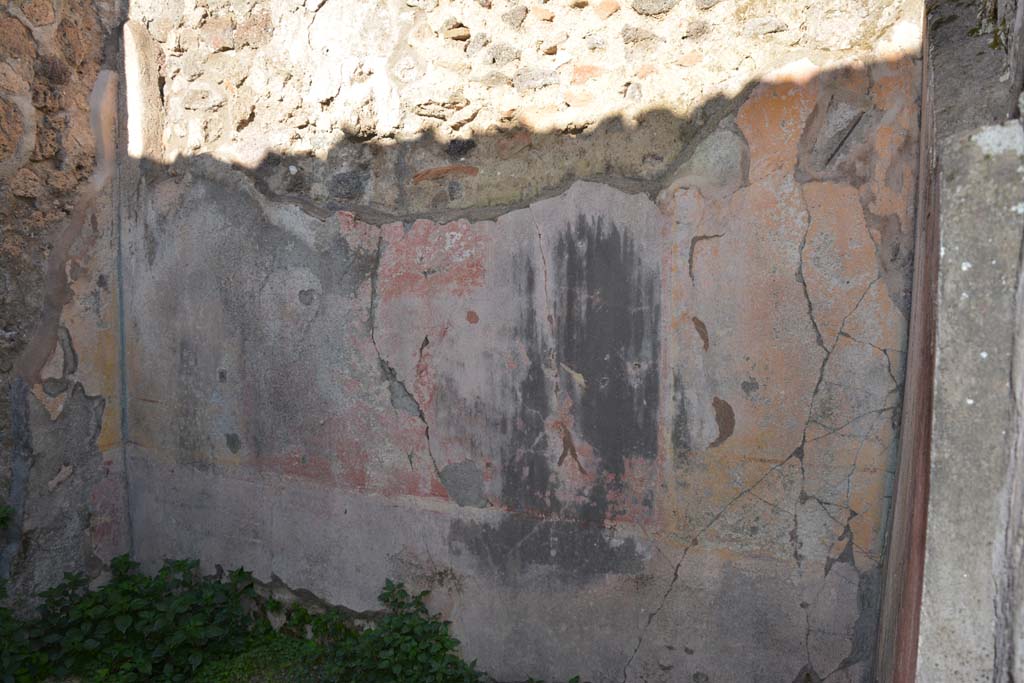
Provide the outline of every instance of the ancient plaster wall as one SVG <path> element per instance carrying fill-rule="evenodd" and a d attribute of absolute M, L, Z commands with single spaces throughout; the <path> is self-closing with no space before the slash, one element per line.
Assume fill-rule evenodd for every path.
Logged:
<path fill-rule="evenodd" d="M 27 604 L 35 593 L 60 581 L 64 572 L 79 571 L 94 576 L 113 555 L 128 548 L 120 441 L 116 237 L 111 201 L 115 162 L 119 57 L 106 42 L 118 23 L 118 8 L 112 3 L 77 0 L 6 2 L 0 9 L 0 501 L 13 509 L 13 519 L 0 547 L 0 574 L 16 604 Z"/>
<path fill-rule="evenodd" d="M 28 372 L 36 488 L 68 475 L 44 474 L 45 444 L 92 443 L 60 435 L 61 420 L 100 430 L 83 461 L 117 446 L 122 381 L 132 552 L 151 565 L 166 556 L 199 556 L 206 566 L 239 564 L 354 609 L 369 609 L 385 576 L 434 589 L 434 606 L 450 616 L 467 652 L 501 680 L 583 674 L 591 680 L 863 680 L 870 676 L 901 393 L 913 240 L 921 6 L 905 3 L 557 0 L 523 7 L 507 0 L 367 2 L 132 2 L 122 34 L 126 139 L 112 198 L 99 189 L 81 214 L 98 237 L 76 266 L 60 253 L 55 272 L 77 274 L 82 293 L 44 320 L 61 320 L 80 361 L 74 371 L 51 352 L 21 352 L 52 367 L 38 376 L 73 384 L 71 373 L 89 373 L 61 404 Z M 124 292 L 123 373 L 117 369 L 117 286 Z M 92 294 L 115 259 L 118 234 L 123 243 L 122 276 Z M 87 510 L 111 499 L 101 494 L 45 510 Z"/>

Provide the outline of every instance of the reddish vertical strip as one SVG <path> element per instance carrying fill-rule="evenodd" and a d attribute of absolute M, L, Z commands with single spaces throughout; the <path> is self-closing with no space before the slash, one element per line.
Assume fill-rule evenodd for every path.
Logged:
<path fill-rule="evenodd" d="M 927 26 L 926 21 L 923 37 L 921 121 L 914 273 L 912 287 L 912 302 L 898 471 L 893 500 L 891 529 L 886 562 L 882 610 L 880 620 L 875 680 L 886 683 L 910 683 L 915 680 L 927 521 L 935 355 L 937 283 L 940 250 L 938 176 L 935 158 Z"/>

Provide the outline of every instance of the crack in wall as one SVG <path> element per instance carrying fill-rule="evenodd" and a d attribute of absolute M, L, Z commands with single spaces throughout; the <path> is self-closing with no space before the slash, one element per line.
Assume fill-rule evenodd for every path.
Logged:
<path fill-rule="evenodd" d="M 806 473 L 804 461 L 807 433 L 814 414 L 814 405 L 823 382 L 826 369 L 835 345 L 830 348 L 826 347 L 815 314 L 812 300 L 804 273 L 804 255 L 811 226 L 811 218 L 808 212 L 806 226 L 798 250 L 798 260 L 796 278 L 800 285 L 807 305 L 807 314 L 814 331 L 817 344 L 825 353 L 818 370 L 818 376 L 810 397 L 807 414 L 801 434 L 801 440 L 799 445 L 790 456 L 798 458 L 800 465 L 800 489 L 799 500 L 801 505 L 806 496 Z M 793 556 L 796 561 L 798 570 L 802 570 L 802 559 L 800 552 L 798 507 L 794 507 L 793 520 L 793 528 L 790 533 L 790 538 L 793 545 Z M 802 203 L 806 207 L 807 203 L 801 186 L 800 194 Z"/>
<path fill-rule="evenodd" d="M 898 392 L 902 383 L 896 378 L 891 353 L 904 353 L 896 349 L 891 349 L 880 347 L 870 342 L 855 337 L 844 331 L 840 331 L 839 336 L 850 340 L 856 343 L 868 346 L 884 355 L 887 362 L 887 372 L 894 386 L 891 392 Z"/>
<path fill-rule="evenodd" d="M 866 286 L 854 306 L 843 318 L 835 338 L 830 346 L 826 345 L 814 312 L 814 306 L 803 271 L 804 254 L 810 229 L 810 216 L 799 247 L 796 279 L 800 284 L 807 306 L 808 317 L 815 334 L 816 343 L 825 354 L 818 368 L 818 375 L 809 400 L 807 414 L 801 434 L 800 444 L 782 461 L 769 468 L 755 483 L 738 493 L 699 530 L 690 543 L 685 546 L 675 566 L 672 578 L 658 605 L 649 615 L 638 637 L 637 643 L 623 668 L 623 683 L 628 680 L 629 668 L 643 644 L 647 631 L 666 604 L 677 583 L 682 565 L 688 554 L 698 543 L 701 536 L 708 532 L 731 507 L 744 497 L 749 495 L 776 509 L 782 508 L 763 499 L 754 492 L 770 475 L 795 459 L 800 463 L 801 481 L 798 505 L 814 499 L 830 518 L 840 525 L 839 520 L 827 510 L 827 505 L 847 510 L 850 517 L 842 523 L 843 531 L 838 540 L 847 539 L 847 547 L 839 557 L 826 559 L 826 576 L 835 562 L 853 562 L 852 551 L 854 547 L 875 562 L 882 561 L 856 543 L 850 521 L 858 514 L 849 507 L 850 481 L 856 469 L 856 457 L 847 481 L 846 506 L 829 502 L 808 494 L 806 490 L 805 449 L 808 443 L 824 438 L 827 434 L 808 440 L 808 430 L 812 424 L 819 424 L 814 418 L 814 407 L 822 386 L 828 364 L 841 338 L 845 336 L 845 325 L 861 306 L 871 288 L 881 279 L 880 274 Z M 836 673 L 856 663 L 849 655 L 838 667 L 823 678 L 815 671 L 811 662 L 809 639 L 811 630 L 809 612 L 806 617 L 805 645 L 808 663 L 797 679 L 802 675 L 811 676 L 810 680 L 826 680 Z M 790 536 L 794 546 L 793 553 L 798 569 L 802 569 L 803 557 L 800 552 L 798 507 L 793 507 L 793 527 Z M 856 417 L 830 433 L 836 433 L 856 421 L 870 415 L 880 416 L 896 409 L 885 407 Z M 888 373 L 898 391 L 899 385 L 892 370 L 891 359 L 885 352 Z M 697 237 L 691 244 L 689 267 L 692 282 L 693 247 Z M 858 454 L 864 447 L 865 437 L 858 448 Z"/>
<path fill-rule="evenodd" d="M 866 111 L 861 111 L 852 122 L 834 149 L 830 154 L 824 165 L 827 169 L 843 149 L 847 142 L 851 137 L 867 113 Z"/>
<path fill-rule="evenodd" d="M 696 247 L 700 242 L 720 238 L 724 236 L 724 232 L 719 234 L 707 235 L 699 235 L 691 238 L 690 247 L 688 258 L 688 273 L 692 284 L 695 278 L 694 276 L 695 254 Z"/>
<path fill-rule="evenodd" d="M 441 473 L 434 456 L 430 433 L 430 426 L 422 406 L 403 381 L 399 378 L 396 370 L 386 358 L 379 346 L 376 336 L 377 312 L 379 297 L 379 274 L 384 246 L 383 232 L 378 233 L 373 264 L 370 273 L 370 300 L 368 318 L 368 324 L 370 339 L 376 354 L 382 380 L 388 384 L 392 408 L 414 415 L 422 422 L 428 457 L 439 480 Z M 424 348 L 430 343 L 426 336 L 419 350 L 421 361 Z"/>
<path fill-rule="evenodd" d="M 624 665 L 622 682 L 627 683 L 629 668 L 641 647 L 647 632 L 654 620 L 665 606 L 679 578 L 681 568 L 689 552 L 698 545 L 700 537 L 712 528 L 718 521 L 734 504 L 747 495 L 751 494 L 773 473 L 788 463 L 795 456 L 791 455 L 784 460 L 770 467 L 755 483 L 738 493 L 713 515 L 709 522 L 699 529 L 692 539 L 683 549 L 680 556 L 675 565 L 672 578 L 657 606 L 648 616 L 647 620 L 641 629 L 636 646 Z"/>
<path fill-rule="evenodd" d="M 813 311 L 813 305 L 803 271 L 804 252 L 806 248 L 808 235 L 810 231 L 810 217 L 808 214 L 807 223 L 808 223 L 801 240 L 798 250 L 798 264 L 796 274 L 797 282 L 801 285 L 803 294 L 807 305 L 808 316 L 815 332 L 817 345 L 826 351 L 826 361 L 827 359 L 828 349 L 825 347 L 822 335 Z M 801 198 L 806 207 L 806 201 L 801 190 Z"/>
<path fill-rule="evenodd" d="M 825 502 L 816 497 L 808 495 L 806 491 L 806 474 L 804 466 L 805 447 L 808 442 L 807 432 L 811 424 L 820 424 L 814 417 L 814 405 L 820 390 L 828 363 L 840 340 L 845 336 L 845 327 L 850 318 L 855 314 L 872 288 L 883 277 L 879 274 L 867 285 L 852 308 L 842 319 L 835 337 L 830 347 L 824 345 L 807 284 L 803 274 L 803 261 L 810 225 L 810 217 L 808 217 L 808 226 L 800 243 L 797 278 L 801 285 L 807 304 L 808 315 L 816 334 L 818 345 L 826 352 L 819 369 L 818 379 L 810 398 L 807 417 L 798 449 L 801 471 L 800 504 L 813 499 L 822 507 L 828 517 L 839 524 L 826 508 Z M 836 562 L 847 562 L 857 569 L 852 552 L 855 547 L 876 563 L 882 561 L 856 544 L 850 522 L 858 513 L 850 507 L 852 478 L 856 471 L 858 459 L 869 437 L 864 437 L 858 447 L 850 471 L 846 477 L 846 504 L 844 508 L 849 513 L 838 540 L 847 539 L 847 545 L 838 557 L 826 557 L 825 572 L 826 577 Z M 851 635 L 851 651 L 833 671 L 822 677 L 814 669 L 810 652 L 810 637 L 811 633 L 810 614 L 807 610 L 806 617 L 805 646 L 808 664 L 796 679 L 826 681 L 838 672 L 848 668 L 862 659 L 855 657 L 859 646 L 856 634 Z M 888 354 L 884 352 L 889 376 L 898 388 Z M 870 411 L 867 415 L 875 414 L 877 419 L 886 412 L 896 408 L 883 408 L 876 411 Z M 794 512 L 794 528 L 792 535 L 795 544 L 798 530 L 798 518 Z M 859 621 L 867 607 L 861 603 Z M 815 597 L 817 601 L 824 587 L 822 583 Z M 864 416 L 857 416 L 847 424 L 851 424 Z M 856 571 L 863 582 L 864 572 Z M 794 547 L 794 553 L 800 566 L 800 559 Z M 830 433 L 838 433 L 845 425 Z M 828 503 L 837 507 L 843 507 L 833 503 Z"/>
<path fill-rule="evenodd" d="M 822 509 L 825 514 L 835 523 L 840 526 L 844 527 L 844 530 L 836 541 L 846 538 L 851 546 L 856 549 L 876 563 L 880 563 L 881 558 L 872 553 L 865 548 L 856 543 L 853 537 L 853 532 L 850 528 L 850 520 L 858 516 L 858 512 L 853 510 L 849 505 L 841 505 L 837 503 L 822 500 L 816 496 L 808 495 L 806 499 L 816 502 Z M 829 510 L 830 506 L 847 512 L 848 516 L 847 521 L 842 521 Z M 826 576 L 832 564 L 835 560 L 831 558 L 826 558 Z"/>
<path fill-rule="evenodd" d="M 821 333 L 821 329 L 814 314 L 814 308 L 803 269 L 804 255 L 811 226 L 811 219 L 808 215 L 806 228 L 798 250 L 798 265 L 796 277 L 801 286 L 807 305 L 808 317 L 815 332 L 817 344 L 826 353 L 819 367 L 818 377 L 810 398 L 807 415 L 802 432 L 800 445 L 794 453 L 798 453 L 801 469 L 801 484 L 800 493 L 802 500 L 806 495 L 806 473 L 804 465 L 805 448 L 808 442 L 807 433 L 811 424 L 820 424 L 814 418 L 814 406 L 820 391 L 828 364 L 840 340 L 844 335 L 845 326 L 848 321 L 857 311 L 874 285 L 882 278 L 878 274 L 865 288 L 851 310 L 843 317 L 831 346 L 825 346 Z M 794 512 L 794 528 L 791 535 L 797 545 L 798 519 Z M 794 556 L 800 565 L 798 549 L 794 546 Z M 801 187 L 801 199 L 806 207 L 807 203 Z M 863 446 L 863 440 L 858 449 L 858 455 Z"/>
<path fill-rule="evenodd" d="M 855 415 L 847 421 L 838 426 L 834 427 L 824 424 L 821 421 L 813 419 L 809 421 L 822 429 L 826 432 L 808 440 L 807 443 L 813 443 L 837 434 L 847 427 L 867 417 L 896 411 L 896 407 L 891 406 L 869 411 Z"/>

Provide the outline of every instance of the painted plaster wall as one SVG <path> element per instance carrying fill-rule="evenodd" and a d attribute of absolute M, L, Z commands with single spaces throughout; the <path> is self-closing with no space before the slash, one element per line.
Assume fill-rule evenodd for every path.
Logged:
<path fill-rule="evenodd" d="M 53 586 L 69 571 L 95 576 L 113 556 L 128 549 L 128 535 L 120 435 L 116 237 L 112 191 L 115 168 L 120 59 L 109 37 L 117 33 L 119 11 L 115 3 L 68 0 L 33 0 L 0 5 L 0 502 L 12 508 L 12 521 L 0 539 L 0 574 L 16 607 L 28 606 L 37 592 Z"/>
<path fill-rule="evenodd" d="M 901 394 L 913 240 L 921 6 L 914 2 L 550 2 L 527 7 L 501 0 L 436 3 L 132 2 L 115 61 L 122 75 L 126 133 L 113 194 L 94 200 L 97 241 L 84 282 L 100 282 L 122 244 L 123 370 L 117 368 L 116 285 L 94 319 L 87 288 L 60 311 L 80 363 L 67 373 L 67 354 L 29 352 L 56 367 L 33 382 L 33 454 L 51 448 L 74 467 L 93 456 L 62 449 L 61 419 L 96 426 L 100 453 L 119 446 L 122 382 L 128 509 L 111 493 L 110 519 L 131 526 L 131 551 L 151 566 L 164 557 L 199 556 L 207 567 L 239 564 L 353 609 L 369 609 L 385 576 L 433 589 L 433 605 L 451 618 L 467 652 L 501 680 L 585 674 L 591 680 L 864 680 L 870 677 Z M 42 379 L 77 373 L 93 381 L 65 400 L 48 398 Z M 79 510 L 99 503 L 45 504 L 46 460 L 36 454 L 31 468 L 43 510 Z M 112 531 L 106 549 L 129 545 Z M 61 255 L 58 272 L 79 272 Z"/>

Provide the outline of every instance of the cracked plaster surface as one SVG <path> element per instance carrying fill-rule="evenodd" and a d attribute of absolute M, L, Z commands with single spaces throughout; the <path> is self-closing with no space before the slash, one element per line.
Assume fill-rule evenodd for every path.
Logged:
<path fill-rule="evenodd" d="M 585 676 L 596 681 L 743 680 L 861 680 L 869 671 L 905 336 L 917 96 L 914 59 L 889 52 L 909 45 L 899 3 L 843 14 L 830 3 L 720 3 L 651 18 L 623 3 L 608 17 L 574 2 L 550 23 L 527 11 L 526 32 L 504 35 L 517 55 L 501 74 L 444 32 L 445 8 L 382 3 L 346 18 L 341 1 L 248 5 L 133 2 L 128 45 L 149 83 L 147 106 L 162 108 L 151 127 L 133 125 L 129 149 L 146 154 L 146 171 L 119 179 L 124 225 L 126 445 L 133 467 L 131 514 L 136 555 L 151 563 L 166 555 L 199 556 L 205 565 L 242 564 L 354 608 L 369 610 L 384 575 L 434 589 L 435 605 L 451 617 L 468 653 L 502 678 Z M 75 275 L 43 376 L 116 398 L 113 312 L 114 235 L 95 221 L 66 264 L 58 253 L 53 271 Z M 58 426 L 69 421 L 104 453 L 116 447 L 119 415 L 76 386 L 68 396 L 50 396 L 40 382 L 30 418 L 47 467 L 36 466 L 37 488 L 68 490 L 86 470 L 64 467 Z M 19 164 L 57 119 L 32 113 L 64 106 L 80 129 L 96 54 L 74 81 L 75 104 L 27 92 L 35 58 L 12 40 L 3 55 L 3 101 L 15 102 L 27 127 L 16 151 Z M 122 544 L 120 472 L 105 457 L 106 479 L 92 492 L 90 533 L 101 557 Z M 48 29 L 15 8 L 3 30 L 52 43 L 65 1 Z M 498 38 L 501 14 L 478 2 L 459 16 L 476 33 Z M 42 144 L 32 167 L 57 188 L 66 169 L 46 166 L 56 148 Z M 525 93 L 525 68 L 551 68 L 555 82 Z M 21 176 L 19 211 L 47 201 Z M 786 26 L 755 37 L 762 15 L 774 12 Z M 776 72 L 797 46 L 825 69 L 805 61 Z M 572 20 L 572 32 L 551 51 L 559 22 Z M 685 25 L 687 54 L 666 37 Z M 870 60 L 833 62 L 836 47 Z M 731 58 L 741 33 L 746 57 Z"/>
<path fill-rule="evenodd" d="M 238 212 L 268 226 L 268 238 L 250 249 L 223 255 L 241 272 L 260 272 L 297 249 L 320 269 L 285 270 L 285 280 L 263 279 L 181 328 L 150 325 L 133 343 L 152 350 L 151 339 L 176 338 L 185 347 L 218 329 L 218 319 L 236 319 L 242 330 L 219 359 L 168 358 L 170 372 L 195 378 L 175 399 L 207 405 L 166 432 L 196 436 L 165 445 L 179 460 L 249 481 L 251 468 L 308 485 L 427 501 L 431 526 L 454 503 L 467 514 L 427 556 L 506 601 L 538 589 L 523 583 L 550 574 L 559 582 L 629 581 L 638 566 L 645 579 L 633 588 L 636 638 L 608 649 L 595 680 L 670 680 L 673 672 L 714 670 L 708 641 L 735 627 L 772 672 L 856 681 L 868 670 L 898 405 L 906 310 L 884 274 L 879 245 L 909 240 L 905 229 L 887 235 L 873 227 L 883 197 L 897 225 L 909 226 L 909 184 L 903 204 L 873 178 L 912 163 L 914 94 L 909 61 L 894 75 L 890 64 L 864 78 L 846 73 L 821 75 L 805 63 L 790 68 L 790 76 L 757 89 L 734 118 L 720 123 L 740 160 L 724 173 L 688 173 L 654 200 L 593 183 L 578 183 L 565 193 L 487 221 L 365 223 L 344 211 L 321 219 L 250 192 L 248 200 L 222 199 L 218 184 L 231 177 L 169 179 L 154 187 L 154 227 L 179 236 L 137 273 L 136 301 L 188 302 L 189 292 L 156 293 L 208 232 L 186 206 L 202 204 L 210 225 Z M 855 145 L 845 136 L 827 163 L 853 165 L 869 144 L 876 159 L 852 182 L 829 178 L 796 180 L 802 126 L 777 140 L 780 119 L 806 120 L 835 93 L 853 90 L 870 101 L 896 89 L 903 114 Z M 776 630 L 777 643 L 757 643 L 757 623 L 731 620 L 769 594 L 758 614 L 795 625 Z M 273 369 L 263 398 L 249 396 L 231 380 L 263 369 Z M 454 622 L 463 629 L 479 628 L 467 595 L 450 594 Z M 138 406 L 135 433 L 155 435 L 167 414 Z M 610 410 L 636 427 L 621 441 L 601 430 Z M 607 351 L 585 345 L 616 330 L 602 319 L 630 327 Z M 227 424 L 243 443 L 237 456 L 216 440 Z M 597 391 L 604 380 L 629 390 L 629 401 Z M 591 570 L 570 560 L 582 548 L 600 560 Z M 722 613 L 680 625 L 682 613 L 703 614 L 712 604 Z M 136 387 L 163 374 L 136 366 Z M 522 618 L 521 608 L 502 601 L 510 624 Z M 327 266 L 342 249 L 344 278 Z M 467 646 L 489 657 L 486 641 L 469 638 Z M 183 318 L 169 310 L 162 318 L 177 327 Z M 283 219 L 292 237 L 272 236 Z M 291 400 L 301 409 L 291 413 L 278 404 Z M 323 359 L 312 369 L 306 359 L 313 352 Z M 265 430 L 271 408 L 279 421 Z M 290 328 L 274 320 L 305 321 Z M 229 381 L 215 380 L 222 365 Z"/>
<path fill-rule="evenodd" d="M 889 485 L 899 414 L 910 264 L 918 92 L 916 63 L 889 33 L 863 61 L 819 56 L 767 72 L 789 52 L 775 33 L 755 44 L 760 82 L 692 115 L 701 133 L 670 151 L 657 114 L 632 129 L 573 119 L 587 107 L 558 113 L 559 132 L 535 125 L 539 110 L 569 93 L 561 86 L 523 95 L 514 126 L 476 84 L 460 98 L 421 102 L 425 86 L 391 91 L 395 65 L 373 57 L 316 78 L 285 79 L 283 63 L 307 58 L 307 45 L 284 46 L 279 35 L 305 31 L 327 3 L 250 17 L 274 28 L 272 41 L 235 25 L 236 44 L 224 50 L 218 16 L 197 11 L 182 19 L 137 7 L 167 61 L 167 121 L 157 130 L 168 167 L 141 175 L 132 191 L 140 206 L 128 229 L 126 357 L 137 554 L 150 563 L 171 549 L 212 564 L 240 563 L 358 610 L 372 608 L 377 578 L 387 575 L 434 589 L 435 605 L 451 618 L 467 652 L 499 678 L 584 676 L 595 681 L 746 680 L 861 680 L 870 673 Z M 249 102 L 242 72 L 207 77 L 225 51 L 236 51 L 282 99 Z M 263 138 L 285 110 L 299 139 Z M 342 49 L 322 27 L 310 33 L 313 51 Z M 394 31 L 436 29 L 418 10 Z M 370 33 L 348 47 L 378 55 Z M 420 135 L 437 112 L 436 141 Z M 478 101 L 487 105 L 476 120 L 461 121 Z"/>

